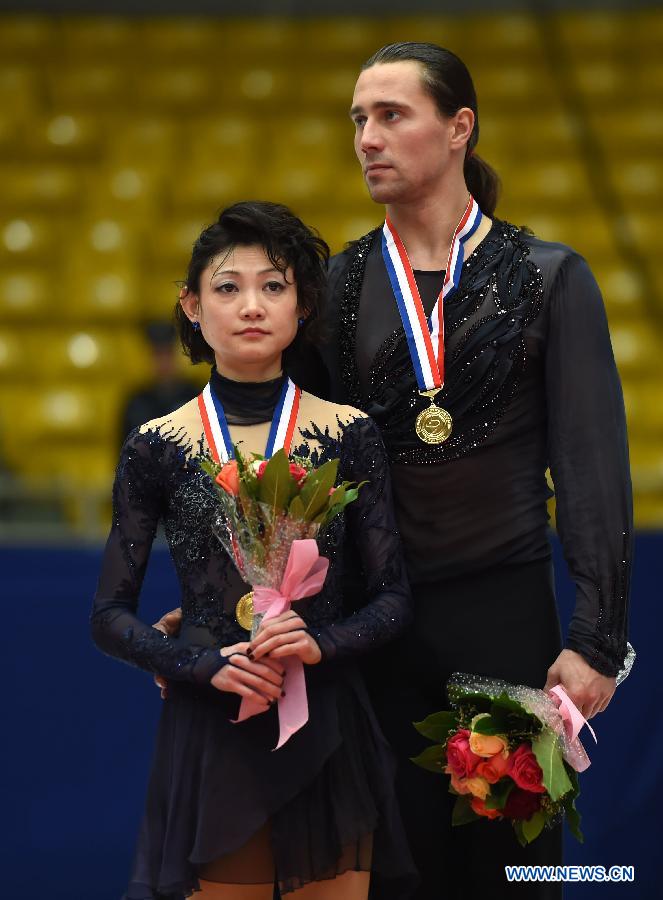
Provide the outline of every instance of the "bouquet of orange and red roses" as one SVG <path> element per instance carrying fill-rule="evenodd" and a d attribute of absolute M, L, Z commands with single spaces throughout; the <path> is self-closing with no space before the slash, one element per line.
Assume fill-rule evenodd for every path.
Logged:
<path fill-rule="evenodd" d="M 554 688 L 552 697 L 540 690 L 477 676 L 455 674 L 448 683 L 447 690 L 452 710 L 435 713 L 415 725 L 418 731 L 436 743 L 412 760 L 423 768 L 450 776 L 450 791 L 457 796 L 452 817 L 453 825 L 459 825 L 482 819 L 505 819 L 511 822 L 518 840 L 523 846 L 537 838 L 545 827 L 557 823 L 564 814 L 571 831 L 581 843 L 580 816 L 574 804 L 579 793 L 578 774 L 589 766 L 589 759 L 577 736 L 580 727 L 586 722 L 561 688 Z"/>
<path fill-rule="evenodd" d="M 233 560 L 242 578 L 252 586 L 252 591 L 240 599 L 236 612 L 237 621 L 254 637 L 262 623 L 287 611 L 295 601 L 314 595 L 322 589 L 330 562 L 320 555 L 316 539 L 323 528 L 350 503 L 356 499 L 361 486 L 345 481 L 336 486 L 339 459 L 331 460 L 316 468 L 305 458 L 289 457 L 282 448 L 268 460 L 256 454 L 246 459 L 235 446 L 233 459 L 221 464 L 206 456 L 200 461 L 201 467 L 212 478 L 219 503 L 216 521 L 211 526 Z M 287 657 L 283 660 L 288 691 L 279 701 L 279 715 L 281 726 L 280 746 L 308 720 L 308 710 L 302 664 L 297 658 Z M 250 701 L 243 699 L 238 722 L 257 713 Z"/>

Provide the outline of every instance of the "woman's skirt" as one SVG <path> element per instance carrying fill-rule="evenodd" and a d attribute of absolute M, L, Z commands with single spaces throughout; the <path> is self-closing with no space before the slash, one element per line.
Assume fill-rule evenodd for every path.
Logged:
<path fill-rule="evenodd" d="M 138 840 L 133 870 L 125 900 L 180 900 L 199 889 L 198 873 L 214 867 L 209 865 L 241 848 L 268 825 L 276 878 L 284 894 L 310 882 L 329 878 L 351 869 L 370 871 L 381 897 L 406 900 L 417 880 L 400 820 L 394 790 L 395 764 L 375 718 L 361 678 L 355 667 L 334 664 L 306 669 L 310 721 L 278 751 L 272 751 L 278 740 L 278 720 L 276 708 L 236 725 L 231 722 L 237 715 L 239 698 L 210 688 L 202 690 L 189 685 L 171 683 L 162 714 L 148 790 L 146 809 Z M 265 883 L 267 876 L 248 872 L 237 877 L 237 883 Z"/>

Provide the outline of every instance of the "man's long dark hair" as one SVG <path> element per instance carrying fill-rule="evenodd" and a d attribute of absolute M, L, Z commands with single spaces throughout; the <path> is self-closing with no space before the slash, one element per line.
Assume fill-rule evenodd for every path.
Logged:
<path fill-rule="evenodd" d="M 421 65 L 423 85 L 443 115 L 451 117 L 462 107 L 468 107 L 474 112 L 475 118 L 474 128 L 467 144 L 464 165 L 464 176 L 469 191 L 473 195 L 482 211 L 489 216 L 493 216 L 497 203 L 500 186 L 499 178 L 494 170 L 474 152 L 479 136 L 479 120 L 476 94 L 470 73 L 460 58 L 450 51 L 431 43 L 413 42 L 400 42 L 384 46 L 369 58 L 362 67 L 363 71 L 377 64 L 405 61 L 415 61 Z"/>

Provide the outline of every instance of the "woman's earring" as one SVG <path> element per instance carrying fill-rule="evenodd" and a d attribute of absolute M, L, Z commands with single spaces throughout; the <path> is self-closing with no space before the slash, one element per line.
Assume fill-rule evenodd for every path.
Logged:
<path fill-rule="evenodd" d="M 298 326 L 301 328 L 304 324 L 306 320 L 305 318 L 299 318 L 298 321 Z"/>
<path fill-rule="evenodd" d="M 200 332 L 200 323 L 196 320 L 195 319 L 192 323 L 193 330 L 196 332 Z"/>

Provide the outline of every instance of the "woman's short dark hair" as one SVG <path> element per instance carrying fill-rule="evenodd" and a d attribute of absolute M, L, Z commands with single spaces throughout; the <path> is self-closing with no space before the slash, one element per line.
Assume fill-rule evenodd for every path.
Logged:
<path fill-rule="evenodd" d="M 314 336 L 323 295 L 326 289 L 329 247 L 315 231 L 308 227 L 284 205 L 263 201 L 242 201 L 224 209 L 213 224 L 205 228 L 194 243 L 185 281 L 179 285 L 183 291 L 200 295 L 200 281 L 202 273 L 214 258 L 239 246 L 261 246 L 274 267 L 285 275 L 288 268 L 292 269 L 297 290 L 298 306 L 304 321 L 293 343 L 287 348 L 288 354 L 294 354 L 300 344 Z M 206 342 L 200 330 L 195 330 L 178 301 L 175 308 L 175 318 L 183 350 L 193 363 L 203 362 L 214 363 L 214 351 Z"/>
<path fill-rule="evenodd" d="M 475 198 L 482 211 L 492 217 L 496 207 L 500 186 L 499 178 L 491 166 L 473 152 L 479 138 L 479 122 L 477 98 L 471 75 L 462 60 L 452 52 L 432 43 L 414 42 L 400 42 L 384 46 L 369 58 L 362 67 L 363 71 L 377 64 L 404 61 L 415 61 L 421 65 L 424 88 L 434 100 L 440 112 L 449 118 L 464 106 L 473 110 L 475 117 L 474 127 L 467 144 L 464 166 L 464 175 L 469 191 Z"/>

